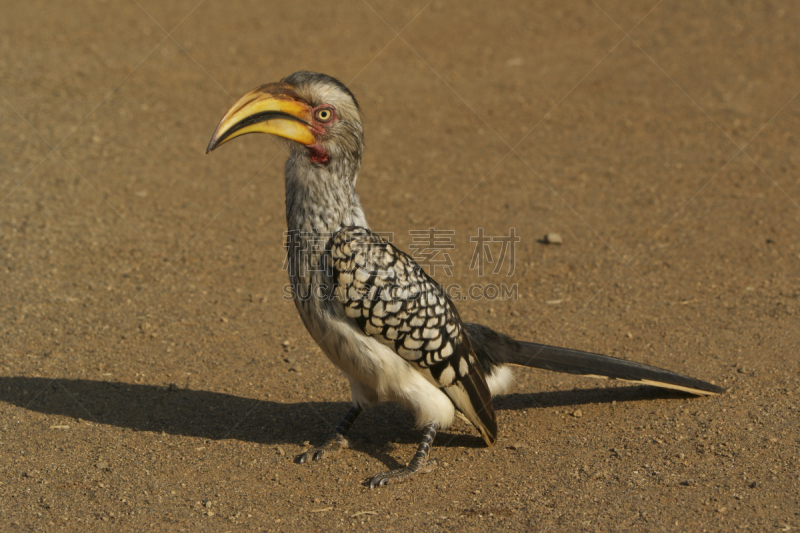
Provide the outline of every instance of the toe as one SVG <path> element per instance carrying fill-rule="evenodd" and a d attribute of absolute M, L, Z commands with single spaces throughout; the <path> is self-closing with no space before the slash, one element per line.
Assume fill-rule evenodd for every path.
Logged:
<path fill-rule="evenodd" d="M 369 487 L 371 489 L 385 485 L 388 480 L 388 476 L 384 473 L 379 473 L 370 480 Z"/>

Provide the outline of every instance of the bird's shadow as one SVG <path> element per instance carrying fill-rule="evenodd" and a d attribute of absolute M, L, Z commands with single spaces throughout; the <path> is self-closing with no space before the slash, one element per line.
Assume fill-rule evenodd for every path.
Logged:
<path fill-rule="evenodd" d="M 182 388 L 80 379 L 60 379 L 36 377 L 0 377 L 0 400 L 29 410 L 141 431 L 159 432 L 208 439 L 234 439 L 265 444 L 290 444 L 301 445 L 306 441 L 321 443 L 328 437 L 349 407 L 349 402 L 312 401 L 291 403 L 255 399 L 215 392 Z M 376 408 L 361 415 L 353 428 L 354 447 L 370 455 L 393 469 L 401 465 L 387 451 L 386 447 L 390 442 L 418 443 L 418 432 L 408 431 L 414 420 L 403 408 L 393 404 L 382 404 Z M 513 394 L 496 398 L 496 406 L 500 411 L 622 401 L 638 401 L 683 396 L 677 393 L 646 387 L 635 386 L 620 388 L 598 388 L 564 391 Z M 477 435 L 451 430 L 448 436 L 437 439 L 438 443 L 452 447 L 482 447 L 484 442 Z"/>

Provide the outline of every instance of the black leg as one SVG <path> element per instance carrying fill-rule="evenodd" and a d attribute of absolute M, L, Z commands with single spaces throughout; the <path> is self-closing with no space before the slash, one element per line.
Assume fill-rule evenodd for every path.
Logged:
<path fill-rule="evenodd" d="M 328 455 L 349 447 L 349 443 L 346 436 L 355 420 L 362 411 L 362 407 L 354 406 L 348 412 L 336 428 L 333 437 L 323 445 L 309 450 L 300 455 L 296 458 L 297 462 L 301 464 L 306 462 L 310 459 L 317 461 Z"/>
<path fill-rule="evenodd" d="M 422 440 L 414 456 L 407 466 L 378 474 L 372 478 L 369 484 L 370 488 L 380 487 L 392 483 L 404 480 L 418 473 L 424 473 L 429 472 L 437 463 L 436 459 L 428 460 L 432 443 L 438 430 L 438 425 L 434 423 L 430 423 L 424 427 Z"/>

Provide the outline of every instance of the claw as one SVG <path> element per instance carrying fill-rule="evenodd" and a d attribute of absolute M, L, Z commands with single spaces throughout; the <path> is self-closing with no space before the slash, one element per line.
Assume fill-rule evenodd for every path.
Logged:
<path fill-rule="evenodd" d="M 311 461 L 318 462 L 324 458 L 335 453 L 344 448 L 349 447 L 349 442 L 340 434 L 338 434 L 321 446 L 312 448 L 308 450 L 296 457 L 296 462 L 299 464 L 303 464 Z"/>
<path fill-rule="evenodd" d="M 423 474 L 431 472 L 438 463 L 437 459 L 430 459 L 424 463 L 415 467 L 409 466 L 400 468 L 377 474 L 370 480 L 368 485 L 370 489 L 378 488 L 392 484 L 396 482 L 400 482 L 419 474 Z"/>
<path fill-rule="evenodd" d="M 349 447 L 349 443 L 345 436 L 349 430 L 351 425 L 362 410 L 360 407 L 354 406 L 347 414 L 337 427 L 333 436 L 323 445 L 309 449 L 297 456 L 295 460 L 299 464 L 303 464 L 312 460 L 316 463 L 327 456 L 334 454 L 342 449 Z"/>
<path fill-rule="evenodd" d="M 369 489 L 373 489 L 377 487 L 381 487 L 389 484 L 390 478 L 384 473 L 380 473 L 373 477 L 369 484 Z"/>
<path fill-rule="evenodd" d="M 437 423 L 431 423 L 425 426 L 424 431 L 423 439 L 414 456 L 407 466 L 384 472 L 378 474 L 371 479 L 368 484 L 370 489 L 387 485 L 396 482 L 400 482 L 419 474 L 431 472 L 438 463 L 437 459 L 429 459 L 430 446 L 436 434 L 438 427 Z"/>

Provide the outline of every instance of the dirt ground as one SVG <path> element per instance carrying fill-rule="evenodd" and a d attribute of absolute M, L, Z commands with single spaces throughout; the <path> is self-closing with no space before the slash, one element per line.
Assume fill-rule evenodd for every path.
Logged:
<path fill-rule="evenodd" d="M 7 2 L 0 20 L 0 523 L 3 530 L 137 531 L 448 530 L 661 531 L 793 530 L 800 527 L 800 414 L 798 401 L 800 332 L 800 6 L 795 2 L 512 2 L 249 2 L 124 0 L 44 2 Z M 446 284 L 518 287 L 518 298 L 466 298 L 458 304 L 461 316 L 523 339 L 590 350 L 668 368 L 726 386 L 726 395 L 704 398 L 533 370 L 519 370 L 511 393 L 496 400 L 501 437 L 491 449 L 463 422 L 437 436 L 433 451 L 441 466 L 407 483 L 369 491 L 365 478 L 408 461 L 420 435 L 407 412 L 389 404 L 364 414 L 351 430 L 356 448 L 312 466 L 293 463 L 296 454 L 325 439 L 349 406 L 349 387 L 308 336 L 284 290 L 283 148 L 266 136 L 248 136 L 206 156 L 205 147 L 225 109 L 245 91 L 303 68 L 333 74 L 353 89 L 363 108 L 367 147 L 358 189 L 371 225 L 411 253 L 412 230 L 449 230 L 451 276 L 437 268 L 436 277 Z M 479 228 L 491 236 L 518 235 L 512 272 L 469 269 Z M 549 231 L 564 237 L 561 246 L 541 242 Z"/>

